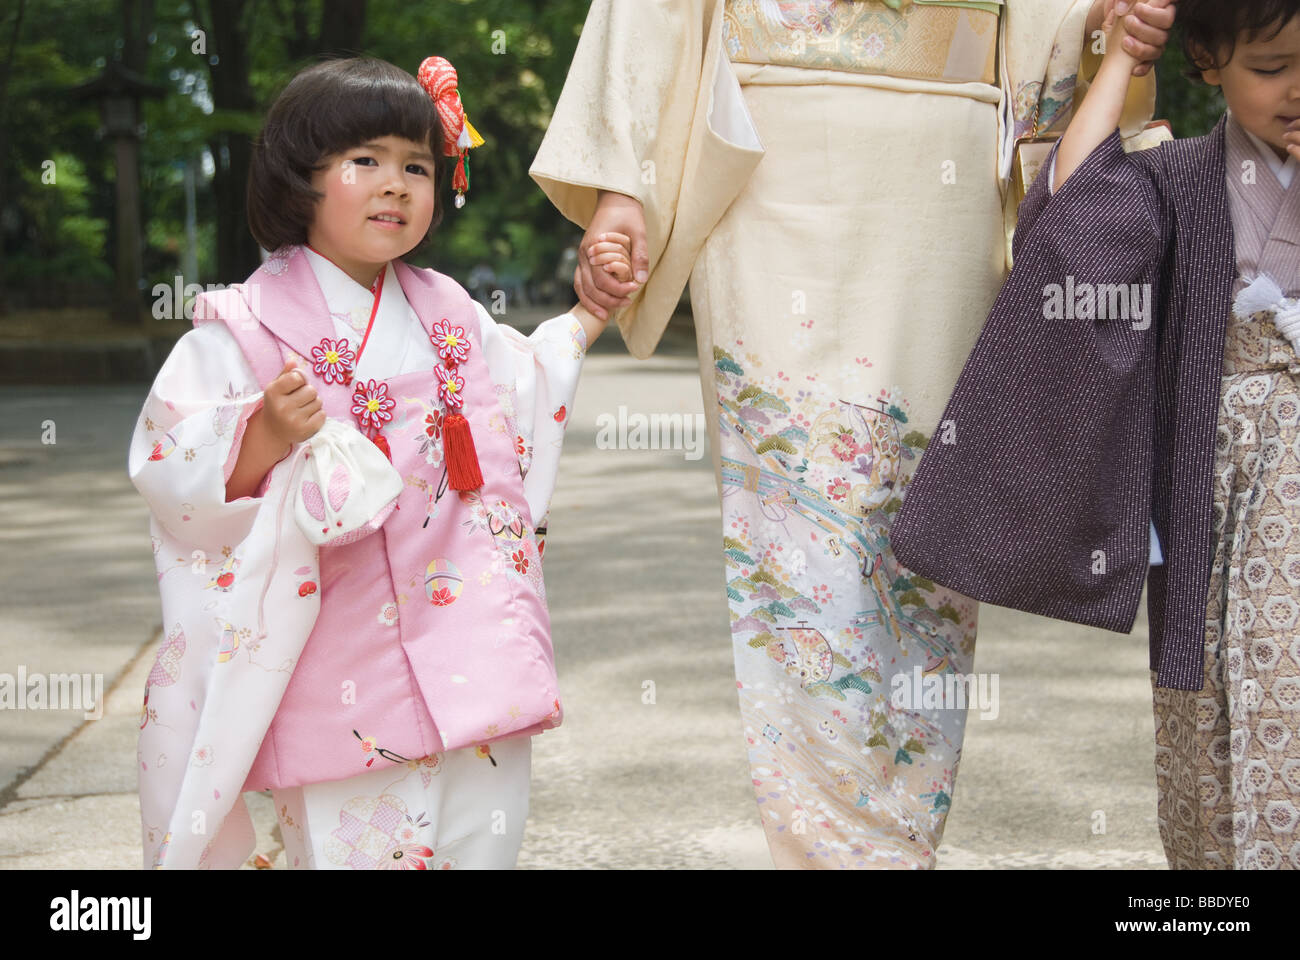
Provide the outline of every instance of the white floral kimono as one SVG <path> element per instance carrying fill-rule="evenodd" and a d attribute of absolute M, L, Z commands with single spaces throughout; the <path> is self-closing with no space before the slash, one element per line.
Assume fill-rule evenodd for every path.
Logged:
<path fill-rule="evenodd" d="M 321 539 L 333 536 L 345 551 L 382 525 L 391 539 L 397 516 L 429 543 L 438 524 L 461 531 L 473 498 L 451 496 L 422 531 L 427 495 L 392 464 L 436 471 L 442 456 L 425 442 L 424 416 L 401 414 L 383 428 L 395 450 L 391 465 L 345 412 L 271 469 L 256 496 L 227 502 L 225 489 L 247 420 L 262 404 L 260 387 L 280 370 L 280 358 L 260 355 L 256 373 L 237 337 L 242 330 L 306 330 L 355 343 L 369 326 L 368 342 L 356 370 L 357 379 L 414 376 L 432 382 L 438 360 L 427 331 L 444 315 L 463 323 L 491 381 L 478 383 L 480 459 L 488 486 L 514 490 L 540 528 L 553 490 L 564 426 L 554 410 L 571 406 L 586 342 L 581 327 L 570 313 L 544 323 L 530 338 L 497 323 L 448 278 L 395 261 L 385 267 L 383 296 L 370 324 L 373 296 L 334 265 L 305 247 L 288 247 L 276 252 L 246 283 L 198 298 L 195 329 L 177 342 L 145 402 L 132 442 L 128 471 L 153 511 L 151 529 L 163 609 L 164 636 L 147 682 L 137 755 L 145 865 L 160 868 L 235 868 L 251 853 L 255 835 L 241 795 L 268 730 L 292 695 L 291 679 L 310 636 L 317 645 L 317 616 L 329 585 L 321 575 Z M 280 773 L 281 788 L 331 781 L 415 762 L 426 788 L 430 769 L 447 767 L 437 746 L 391 761 L 368 736 L 358 742 L 336 723 L 314 738 L 309 726 L 293 745 L 294 774 Z M 396 687 L 409 692 L 410 711 L 397 702 L 381 713 L 389 735 L 415 737 L 416 710 L 428 710 L 446 740 L 449 731 L 488 766 L 492 731 L 468 738 L 449 700 L 418 694 L 427 680 L 415 665 L 402 667 L 412 673 Z M 378 818 L 389 830 L 387 847 L 373 830 L 350 838 L 369 853 L 347 853 L 336 866 L 376 865 L 413 836 L 403 825 Z M 485 573 L 474 589 L 525 598 L 549 652 L 549 628 L 537 570 L 534 594 Z M 482 673 L 511 682 L 509 665 L 492 665 L 493 648 L 457 631 L 453 645 Z M 509 791 L 524 801 L 515 850 L 526 814 L 528 737 L 505 752 L 518 759 Z M 540 726 L 516 730 L 528 717 L 500 715 L 501 736 L 517 737 L 559 723 L 559 703 L 546 700 Z M 397 620 L 375 622 L 376 602 L 357 611 L 356 631 L 393 629 Z M 310 473 L 325 459 L 348 474 L 349 495 L 337 505 L 338 477 Z M 485 623 L 500 646 L 521 629 Z M 402 626 L 432 615 L 427 605 L 401 613 Z M 437 841 L 438 823 L 418 836 L 417 848 Z M 318 814 L 316 851 L 331 839 Z M 359 676 L 372 689 L 391 678 Z M 310 376 L 312 362 L 303 348 L 296 353 Z M 532 543 L 532 529 L 519 532 L 516 544 Z M 507 421 L 520 431 L 503 436 Z"/>

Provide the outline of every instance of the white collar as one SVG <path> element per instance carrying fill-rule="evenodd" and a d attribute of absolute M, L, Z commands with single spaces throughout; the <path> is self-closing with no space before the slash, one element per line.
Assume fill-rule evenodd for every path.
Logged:
<path fill-rule="evenodd" d="M 327 301 L 332 306 L 336 298 L 351 303 L 361 297 L 372 303 L 373 291 L 363 286 L 330 259 L 311 249 L 308 245 L 304 244 L 302 249 L 306 254 Z M 376 277 L 383 276 L 385 289 L 393 278 L 387 275 L 391 270 L 391 260 Z"/>
<path fill-rule="evenodd" d="M 1242 127 L 1243 131 L 1259 152 L 1264 158 L 1273 174 L 1285 189 L 1289 189 L 1295 175 L 1300 168 L 1300 164 L 1294 156 L 1289 156 L 1285 162 L 1279 159 L 1273 149 L 1259 137 Z"/>
<path fill-rule="evenodd" d="M 354 374 L 358 378 L 383 378 L 414 369 L 436 367 L 436 355 L 430 358 L 427 337 L 422 335 L 420 321 L 406 299 L 391 260 L 376 277 L 384 282 L 378 304 L 374 295 L 327 258 L 304 247 L 327 306 L 336 337 L 346 339 L 361 353 Z"/>

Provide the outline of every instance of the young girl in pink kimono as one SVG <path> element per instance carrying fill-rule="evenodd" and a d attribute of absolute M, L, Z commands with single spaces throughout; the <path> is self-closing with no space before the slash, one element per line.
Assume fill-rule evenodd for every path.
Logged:
<path fill-rule="evenodd" d="M 547 321 L 529 337 L 496 322 L 451 278 L 398 259 L 424 244 L 440 219 L 445 156 L 458 158 L 453 184 L 463 205 L 468 149 L 482 142 L 464 117 L 451 64 L 429 57 L 417 78 L 381 60 L 353 59 L 321 63 L 298 74 L 273 105 L 254 152 L 248 191 L 249 228 L 271 257 L 242 284 L 197 298 L 194 330 L 180 340 L 157 377 L 133 437 L 129 474 L 150 505 L 165 634 L 145 690 L 138 758 L 145 864 L 158 868 L 233 868 L 247 860 L 254 837 L 241 791 L 271 789 L 289 868 L 416 869 L 514 866 L 527 814 L 531 736 L 562 720 L 540 563 L 547 510 L 582 359 L 604 325 L 581 308 Z"/>

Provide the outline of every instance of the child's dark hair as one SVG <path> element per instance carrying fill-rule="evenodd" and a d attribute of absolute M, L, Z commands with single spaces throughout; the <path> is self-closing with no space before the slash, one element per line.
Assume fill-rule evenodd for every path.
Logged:
<path fill-rule="evenodd" d="M 414 250 L 426 245 L 442 218 L 444 209 L 441 197 L 446 165 L 442 149 L 442 131 L 435 105 L 427 92 L 411 74 L 385 61 L 372 58 L 327 59 L 298 73 L 276 99 L 253 146 L 248 183 L 246 211 L 250 231 L 260 246 L 271 252 L 287 244 L 305 244 L 321 193 L 312 189 L 312 172 L 324 168 L 323 158 L 389 135 L 427 144 L 434 159 L 435 206 L 429 229 Z"/>
<path fill-rule="evenodd" d="M 1180 0 L 1177 6 L 1175 29 L 1181 33 L 1183 53 L 1188 64 L 1187 77 L 1200 81 L 1202 71 L 1222 69 L 1232 60 L 1239 39 L 1244 33 L 1247 43 L 1258 39 L 1271 40 L 1294 18 L 1300 14 L 1300 0 Z M 1226 56 L 1219 62 L 1220 51 L 1226 51 Z"/>

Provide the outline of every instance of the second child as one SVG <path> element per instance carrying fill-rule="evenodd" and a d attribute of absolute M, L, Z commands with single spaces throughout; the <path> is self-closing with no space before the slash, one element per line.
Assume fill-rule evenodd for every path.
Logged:
<path fill-rule="evenodd" d="M 1176 12 L 1188 56 L 1205 82 L 1221 87 L 1229 109 L 1209 136 L 1168 142 L 1150 151 L 1125 154 L 1116 127 L 1136 62 L 1120 44 L 1133 18 L 1119 20 L 1096 82 L 1021 208 L 1014 269 L 997 301 L 913 480 L 894 532 L 894 548 L 904 564 L 979 600 L 1118 631 L 1131 631 L 1146 581 L 1155 719 L 1159 830 L 1171 868 L 1300 869 L 1300 315 L 1300 0 L 1179 0 Z M 1148 529 L 1153 522 L 1164 563 L 1149 567 Z"/>

